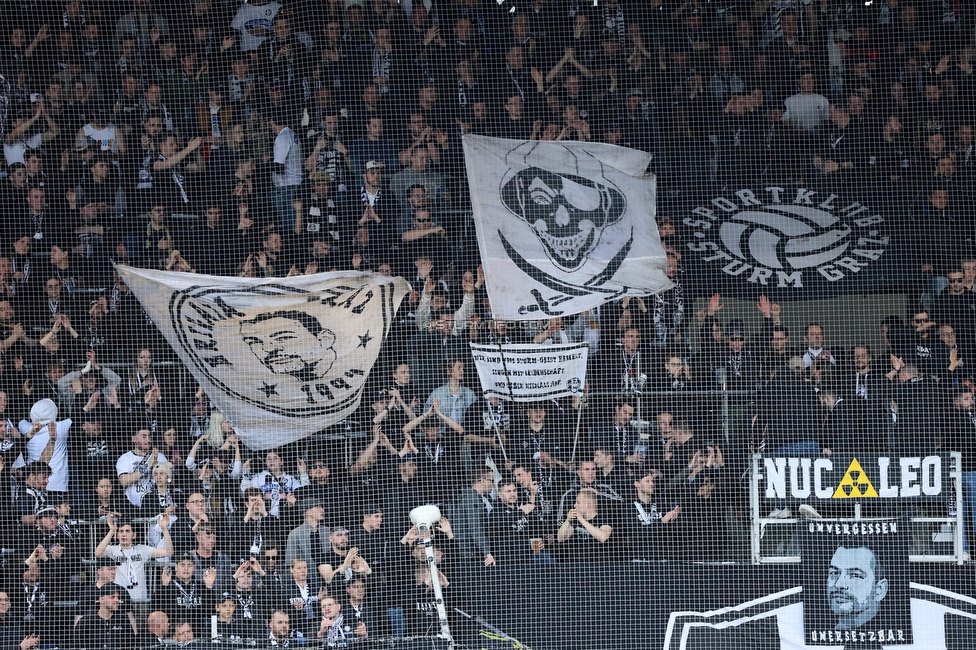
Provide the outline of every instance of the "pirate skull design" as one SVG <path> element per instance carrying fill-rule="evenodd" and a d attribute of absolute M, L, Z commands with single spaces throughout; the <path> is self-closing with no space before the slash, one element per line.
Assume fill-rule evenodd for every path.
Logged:
<path fill-rule="evenodd" d="M 526 222 L 533 231 L 553 264 L 562 271 L 571 272 L 580 268 L 597 245 L 605 228 L 619 221 L 626 209 L 626 200 L 621 192 L 605 178 L 601 164 L 589 156 L 584 162 L 567 150 L 569 160 L 547 160 L 546 168 L 565 168 L 561 174 L 532 164 L 519 170 L 512 169 L 502 183 L 501 200 L 508 209 Z M 535 162 L 531 150 L 519 163 Z"/>

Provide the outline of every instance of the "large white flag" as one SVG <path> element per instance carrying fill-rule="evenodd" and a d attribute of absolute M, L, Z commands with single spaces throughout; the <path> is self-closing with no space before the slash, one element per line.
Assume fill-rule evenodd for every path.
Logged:
<path fill-rule="evenodd" d="M 120 266 L 116 268 L 190 372 L 251 449 L 267 449 L 296 441 L 343 420 L 359 406 L 362 389 L 409 285 L 402 279 L 356 273 L 337 273 L 263 279 L 224 277 L 155 271 Z"/>
<path fill-rule="evenodd" d="M 478 239 L 493 316 L 508 319 L 529 319 L 578 313 L 624 295 L 645 295 L 669 289 L 672 285 L 666 274 L 667 261 L 655 223 L 655 177 L 643 175 L 651 156 L 640 151 L 599 143 L 577 142 L 522 141 L 464 135 L 463 144 Z"/>

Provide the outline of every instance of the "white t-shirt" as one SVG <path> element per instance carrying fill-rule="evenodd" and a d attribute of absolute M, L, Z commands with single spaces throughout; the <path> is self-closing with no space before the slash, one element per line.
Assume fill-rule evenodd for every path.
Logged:
<path fill-rule="evenodd" d="M 272 22 L 282 5 L 277 2 L 270 2 L 259 6 L 248 3 L 242 5 L 232 21 L 231 28 L 239 31 L 241 35 L 241 51 L 248 51 L 257 50 L 260 45 L 269 36 L 256 36 L 250 33 L 249 27 L 263 28 L 266 34 L 271 35 Z"/>
<path fill-rule="evenodd" d="M 798 94 L 788 97 L 785 101 L 786 111 L 781 119 L 788 122 L 796 128 L 811 132 L 816 131 L 828 118 L 829 100 L 825 97 L 816 93 L 808 95 Z"/>
<path fill-rule="evenodd" d="M 129 550 L 124 550 L 118 545 L 109 545 L 107 549 L 107 557 L 119 563 L 116 572 L 115 584 L 126 589 L 132 601 L 148 601 L 148 588 L 145 567 L 146 563 L 152 559 L 153 548 L 147 545 L 134 545 Z"/>
<path fill-rule="evenodd" d="M 91 124 L 87 124 L 82 127 L 82 131 L 88 139 L 92 140 L 94 144 L 102 152 L 109 152 L 118 153 L 118 140 L 115 124 L 110 124 L 100 129 L 95 129 Z"/>
<path fill-rule="evenodd" d="M 298 488 L 308 485 L 307 481 L 298 479 L 288 474 L 283 474 L 279 477 L 275 477 L 270 471 L 264 470 L 250 479 L 244 479 L 241 484 L 241 493 L 250 487 L 260 490 L 266 502 L 266 508 L 269 515 L 275 517 L 280 517 L 280 502 L 282 497 L 289 493 L 295 492 Z"/>
<path fill-rule="evenodd" d="M 72 422 L 71 418 L 55 422 L 57 435 L 53 453 L 49 462 L 51 474 L 46 490 L 53 492 L 64 492 L 68 491 L 69 473 L 67 453 L 68 447 L 68 435 Z M 45 426 L 26 445 L 28 463 L 40 460 L 41 455 L 50 441 L 50 434 Z M 20 420 L 19 429 L 24 436 L 32 429 L 32 423 L 26 420 Z"/>
<path fill-rule="evenodd" d="M 284 165 L 284 173 L 273 172 L 273 182 L 276 187 L 299 185 L 302 181 L 304 160 L 302 154 L 302 146 L 297 134 L 288 127 L 284 127 L 275 139 L 274 146 L 274 163 Z"/>
<path fill-rule="evenodd" d="M 39 149 L 42 145 L 42 135 L 38 133 L 25 140 L 22 138 L 17 140 L 12 144 L 4 144 L 4 154 L 7 166 L 9 166 L 15 163 L 24 163 L 26 153 L 28 149 Z"/>
<path fill-rule="evenodd" d="M 125 493 L 129 501 L 136 507 L 141 507 L 142 500 L 145 496 L 153 487 L 151 472 L 148 472 L 137 481 L 127 487 Z M 131 451 L 122 455 L 117 461 L 116 465 L 117 477 L 125 474 L 132 473 L 145 460 L 146 456 L 140 456 Z M 160 462 L 166 462 L 165 454 L 159 453 L 157 460 Z"/>

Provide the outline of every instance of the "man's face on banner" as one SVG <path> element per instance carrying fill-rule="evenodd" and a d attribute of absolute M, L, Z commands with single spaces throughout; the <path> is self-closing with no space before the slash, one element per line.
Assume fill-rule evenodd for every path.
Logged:
<path fill-rule="evenodd" d="M 832 613 L 838 616 L 837 629 L 852 629 L 857 628 L 875 617 L 888 590 L 888 581 L 883 576 L 883 570 L 872 550 L 865 547 L 849 548 L 841 546 L 837 548 L 831 560 L 826 584 L 827 596 Z"/>
<path fill-rule="evenodd" d="M 283 314 L 241 322 L 241 335 L 253 353 L 272 373 L 291 375 L 303 382 L 323 378 L 337 358 L 333 347 L 335 340 L 335 333 L 321 327 L 310 315 L 296 313 L 295 317 Z"/>

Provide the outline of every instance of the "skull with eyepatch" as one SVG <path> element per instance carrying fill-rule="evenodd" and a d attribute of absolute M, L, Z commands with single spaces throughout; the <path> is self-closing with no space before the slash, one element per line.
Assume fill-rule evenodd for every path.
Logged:
<path fill-rule="evenodd" d="M 534 232 L 549 258 L 558 269 L 569 272 L 579 269 L 598 244 L 605 228 L 619 221 L 626 208 L 626 200 L 623 194 L 605 178 L 600 162 L 588 155 L 577 156 L 566 150 L 567 157 L 562 160 L 535 160 L 543 157 L 531 150 L 523 156 L 508 156 L 514 167 L 530 164 L 517 172 L 513 168 L 502 181 L 501 198 L 507 209 L 524 220 Z M 546 167 L 569 170 L 576 173 L 556 173 L 532 164 L 536 162 L 543 163 Z"/>

